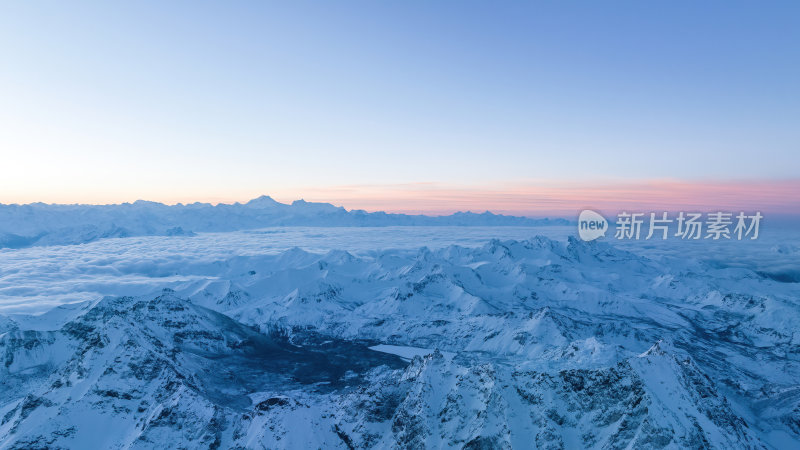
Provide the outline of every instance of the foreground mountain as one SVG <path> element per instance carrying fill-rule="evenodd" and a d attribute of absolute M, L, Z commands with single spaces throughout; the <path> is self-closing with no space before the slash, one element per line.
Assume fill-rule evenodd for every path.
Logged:
<path fill-rule="evenodd" d="M 715 269 L 697 261 L 650 260 L 601 243 L 559 242 L 538 238 L 528 241 L 494 241 L 475 249 L 453 246 L 433 251 L 381 251 L 358 257 L 338 250 L 320 256 L 297 249 L 273 256 L 234 257 L 215 266 L 216 278 L 189 282 L 176 289 L 144 297 L 121 297 L 59 307 L 44 315 L 0 317 L 0 448 L 60 447 L 79 448 L 247 447 L 252 448 L 791 448 L 800 445 L 800 339 L 797 333 L 799 287 L 744 269 Z"/>
<path fill-rule="evenodd" d="M 563 219 L 550 220 L 498 215 L 487 212 L 480 214 L 461 212 L 446 216 L 391 214 L 380 212 L 369 213 L 361 210 L 349 210 L 326 203 L 315 203 L 299 200 L 289 204 L 280 203 L 265 195 L 245 203 L 211 205 L 207 203 L 169 205 L 153 202 L 140 201 L 116 205 L 55 205 L 39 203 L 20 205 L 0 205 L 0 248 L 20 248 L 38 245 L 52 245 L 85 243 L 105 238 L 151 235 L 164 236 L 190 236 L 197 232 L 214 232 L 244 230 L 276 226 L 517 226 L 565 225 L 570 223 Z"/>

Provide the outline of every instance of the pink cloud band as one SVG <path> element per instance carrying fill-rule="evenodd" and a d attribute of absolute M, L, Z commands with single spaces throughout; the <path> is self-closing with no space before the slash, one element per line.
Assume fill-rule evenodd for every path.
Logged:
<path fill-rule="evenodd" d="M 497 213 L 533 216 L 560 215 L 573 215 L 581 209 L 590 208 L 607 211 L 731 211 L 736 210 L 757 211 L 785 214 L 800 214 L 800 180 L 760 181 L 704 181 L 650 180 L 633 182 L 563 183 L 518 183 L 501 186 L 456 187 L 433 183 L 422 183 L 398 185 L 346 186 L 302 190 L 305 200 L 330 202 L 352 209 L 409 213 L 446 214 L 458 211 L 491 211 Z"/>

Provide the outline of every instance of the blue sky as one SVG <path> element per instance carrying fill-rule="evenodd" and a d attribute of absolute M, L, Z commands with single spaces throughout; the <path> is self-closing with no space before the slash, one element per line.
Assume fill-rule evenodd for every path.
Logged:
<path fill-rule="evenodd" d="M 335 186 L 401 186 L 427 183 L 465 189 L 528 183 L 623 182 L 634 180 L 782 180 L 799 178 L 800 165 L 800 6 L 797 2 L 417 2 L 6 2 L 0 6 L 0 139 L 5 163 L 0 171 L 0 201 L 116 202 L 145 198 L 164 201 L 243 200 L 262 193 L 294 199 Z"/>

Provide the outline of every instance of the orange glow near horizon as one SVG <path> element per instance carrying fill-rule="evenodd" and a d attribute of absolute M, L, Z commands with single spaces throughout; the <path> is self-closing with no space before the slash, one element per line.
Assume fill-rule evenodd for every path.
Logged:
<path fill-rule="evenodd" d="M 651 181 L 604 183 L 578 183 L 554 185 L 536 184 L 511 184 L 500 187 L 450 187 L 432 183 L 425 183 L 394 186 L 348 186 L 306 191 L 302 197 L 308 201 L 330 202 L 351 209 L 437 215 L 463 211 L 481 212 L 486 211 L 503 214 L 531 216 L 572 216 L 578 211 L 587 208 L 608 211 L 673 211 L 754 210 L 784 214 L 800 214 L 800 180 L 728 182 L 694 182 L 671 180 L 649 180 Z"/>
<path fill-rule="evenodd" d="M 244 192 L 229 196 L 201 196 L 177 195 L 171 198 L 157 195 L 144 199 L 172 204 L 196 202 L 223 203 L 245 202 L 260 195 L 269 195 L 279 201 L 287 203 L 300 198 L 315 202 L 326 202 L 349 209 L 402 213 L 440 215 L 461 211 L 468 211 L 530 216 L 571 216 L 581 209 L 588 208 L 611 212 L 623 210 L 636 211 L 666 211 L 754 210 L 784 214 L 800 214 L 800 180 L 762 181 L 710 181 L 646 180 L 618 182 L 572 183 L 556 182 L 528 183 L 524 182 L 476 186 L 453 186 L 436 183 L 415 183 L 396 185 L 357 185 L 326 187 L 313 187 Z M 95 204 L 114 203 L 116 199 L 103 199 Z M 136 200 L 128 198 L 117 202 Z"/>

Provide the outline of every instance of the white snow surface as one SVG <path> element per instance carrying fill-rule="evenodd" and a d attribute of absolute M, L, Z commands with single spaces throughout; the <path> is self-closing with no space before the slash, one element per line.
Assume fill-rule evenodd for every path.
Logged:
<path fill-rule="evenodd" d="M 83 448 L 245 447 L 263 448 L 798 448 L 800 442 L 800 285 L 797 281 L 799 241 L 791 230 L 752 242 L 579 242 L 571 227 L 472 227 L 304 228 L 297 227 L 176 236 L 151 236 L 105 239 L 86 244 L 0 250 L 0 448 L 54 447 Z"/>

